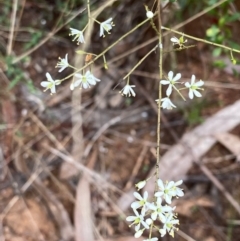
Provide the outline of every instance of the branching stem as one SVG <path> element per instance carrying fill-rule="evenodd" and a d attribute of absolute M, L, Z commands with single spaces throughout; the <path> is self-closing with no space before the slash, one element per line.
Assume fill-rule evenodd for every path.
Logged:
<path fill-rule="evenodd" d="M 181 35 L 190 39 L 193 39 L 197 41 L 205 43 L 211 45 L 225 49 L 232 51 L 230 52 L 235 52 L 240 53 L 240 50 L 234 49 L 221 44 L 219 44 L 206 40 L 192 36 L 176 30 L 174 30 L 170 28 L 164 27 L 162 25 L 162 29 L 164 29 L 180 35 Z"/>

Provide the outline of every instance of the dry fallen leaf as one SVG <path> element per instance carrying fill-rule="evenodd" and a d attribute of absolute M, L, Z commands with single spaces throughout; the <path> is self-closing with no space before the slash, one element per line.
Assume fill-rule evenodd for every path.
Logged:
<path fill-rule="evenodd" d="M 82 175 L 84 176 L 79 180 L 78 186 L 77 184 L 76 198 L 76 202 L 74 214 L 75 232 L 75 240 L 78 241 L 92 241 L 94 240 L 93 229 L 93 223 L 91 209 L 91 203 L 89 182 L 88 181 L 86 175 Z"/>
<path fill-rule="evenodd" d="M 238 162 L 239 160 L 240 162 L 240 138 L 232 134 L 228 133 L 220 133 L 215 135 L 216 139 L 224 146 L 236 156 Z"/>

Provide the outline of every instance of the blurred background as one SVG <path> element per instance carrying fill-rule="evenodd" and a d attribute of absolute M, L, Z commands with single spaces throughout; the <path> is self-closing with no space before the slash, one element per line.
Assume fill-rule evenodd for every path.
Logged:
<path fill-rule="evenodd" d="M 90 89 L 70 91 L 71 78 L 57 87 L 57 93 L 53 95 L 43 91 L 40 82 L 46 80 L 45 75 L 48 71 L 54 79 L 62 79 L 73 72 L 69 68 L 60 73 L 55 68 L 59 57 L 64 58 L 68 52 L 69 63 L 77 68 L 84 66 L 84 56 L 76 53 L 79 49 L 98 54 L 146 18 L 145 4 L 151 9 L 154 1 L 136 1 L 90 0 L 91 11 L 101 23 L 112 16 L 115 26 L 109 35 L 99 39 L 99 26 L 95 23 L 86 30 L 86 44 L 77 46 L 69 34 L 69 27 L 83 30 L 88 20 L 85 0 L 0 0 L 0 141 L 0 238 L 7 241 L 64 240 L 90 241 L 95 240 L 128 241 L 137 240 L 133 237 L 134 231 L 124 219 L 133 213 L 129 206 L 133 200 L 132 194 L 136 183 L 149 177 L 154 170 L 156 161 L 157 117 L 157 107 L 159 76 L 158 62 L 159 56 L 158 50 L 150 55 L 131 75 L 130 83 L 135 86 L 136 98 L 123 98 L 119 92 L 127 83 L 121 79 L 159 42 L 149 22 L 122 40 L 105 54 L 109 70 L 103 69 L 103 59 L 98 59 L 91 68 L 95 76 L 102 81 Z M 185 197 L 175 201 L 180 222 L 180 230 L 176 233 L 175 240 L 228 241 L 240 241 L 240 101 L 240 69 L 239 54 L 234 54 L 237 64 L 232 65 L 230 51 L 188 39 L 187 44 L 195 47 L 175 52 L 169 38 L 177 35 L 164 31 L 163 45 L 164 49 L 164 76 L 171 70 L 182 75 L 181 82 L 189 81 L 193 73 L 205 82 L 203 97 L 185 101 L 174 93 L 172 101 L 179 108 L 162 112 L 160 177 L 166 180 L 184 180 Z M 180 0 L 175 2 L 162 1 L 162 17 L 163 25 L 181 32 L 240 50 L 240 1 L 204 0 L 200 1 Z M 174 240 L 169 235 L 163 238 L 155 232 L 161 241 Z M 151 193 L 154 184 L 150 181 L 145 189 Z"/>

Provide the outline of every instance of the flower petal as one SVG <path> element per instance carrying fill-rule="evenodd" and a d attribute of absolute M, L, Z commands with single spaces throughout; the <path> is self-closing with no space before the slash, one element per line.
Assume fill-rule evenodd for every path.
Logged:
<path fill-rule="evenodd" d="M 178 180 L 180 181 L 175 182 L 175 186 L 178 186 L 182 184 L 183 182 L 183 180 Z"/>
<path fill-rule="evenodd" d="M 159 82 L 163 85 L 171 84 L 170 83 L 170 81 L 168 80 L 162 80 Z"/>
<path fill-rule="evenodd" d="M 164 185 L 162 180 L 160 179 L 158 179 L 157 183 L 160 189 L 163 190 L 164 190 Z"/>
<path fill-rule="evenodd" d="M 195 82 L 195 75 L 192 75 L 191 80 L 191 84 L 192 86 Z"/>
<path fill-rule="evenodd" d="M 50 82 L 54 82 L 54 81 L 49 73 L 47 71 L 46 76 L 47 80 Z"/>
<path fill-rule="evenodd" d="M 204 85 L 204 81 L 201 80 L 196 83 L 195 82 L 195 86 L 200 87 Z"/>
<path fill-rule="evenodd" d="M 126 219 L 126 221 L 130 221 L 130 222 L 135 220 L 137 218 L 134 216 L 128 216 Z"/>
<path fill-rule="evenodd" d="M 172 92 L 172 85 L 169 85 L 167 89 L 166 94 L 168 96 L 170 96 Z"/>
<path fill-rule="evenodd" d="M 198 91 L 197 90 L 193 90 L 194 93 L 196 97 L 202 97 L 202 94 Z"/>
<path fill-rule="evenodd" d="M 169 80 L 172 80 L 174 74 L 173 71 L 169 71 L 168 76 Z"/>
<path fill-rule="evenodd" d="M 44 81 L 39 84 L 43 87 L 48 87 L 49 83 L 48 81 Z"/>
<path fill-rule="evenodd" d="M 193 99 L 194 96 L 193 91 L 192 89 L 189 89 L 189 98 L 192 99 Z"/>
<path fill-rule="evenodd" d="M 181 73 L 179 73 L 172 79 L 174 82 L 180 79 L 181 77 Z"/>
<path fill-rule="evenodd" d="M 134 192 L 133 195 L 134 195 L 136 199 L 141 200 L 143 199 L 141 195 L 137 192 Z"/>

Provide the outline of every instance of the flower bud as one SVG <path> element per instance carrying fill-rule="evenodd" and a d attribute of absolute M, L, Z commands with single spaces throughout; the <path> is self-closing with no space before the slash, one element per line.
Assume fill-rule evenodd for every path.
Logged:
<path fill-rule="evenodd" d="M 147 18 L 151 19 L 151 17 L 152 19 L 154 15 L 153 12 L 148 10 L 146 13 Z"/>
<path fill-rule="evenodd" d="M 146 180 L 142 181 L 141 181 L 135 185 L 138 190 L 142 189 L 146 184 Z"/>

